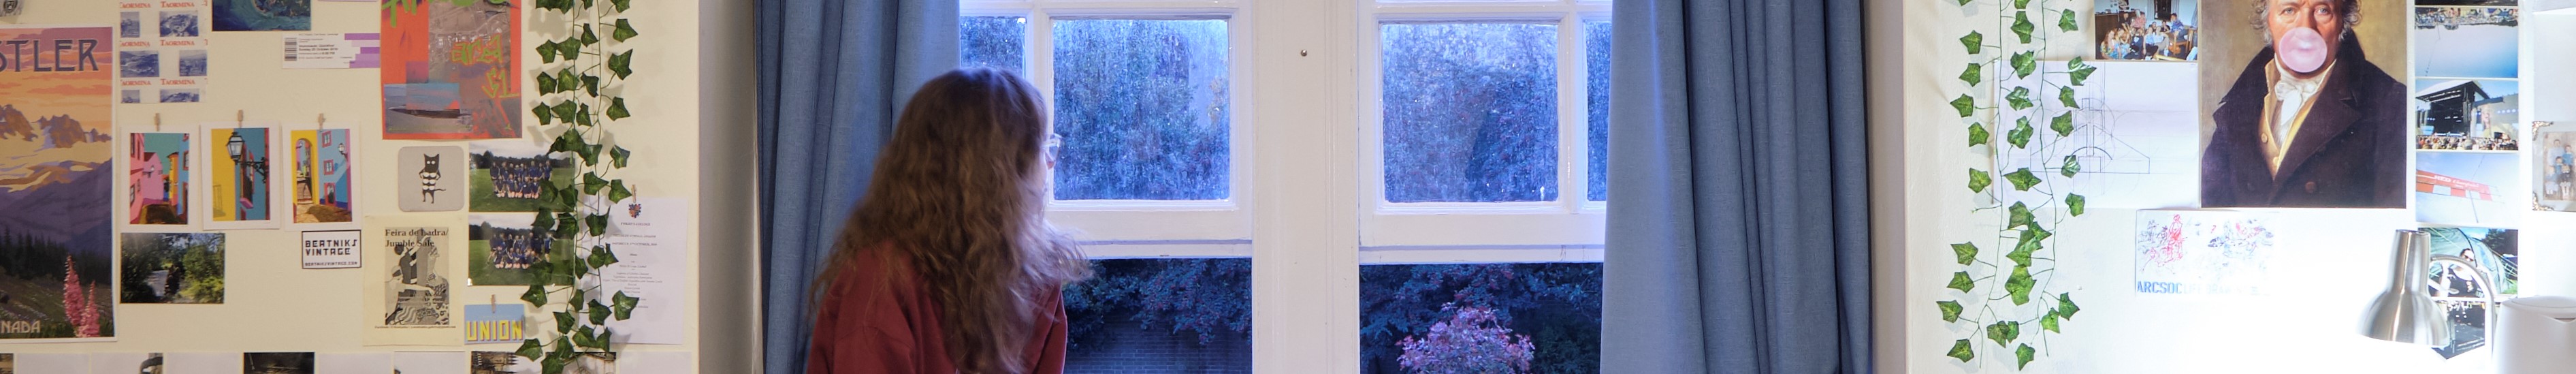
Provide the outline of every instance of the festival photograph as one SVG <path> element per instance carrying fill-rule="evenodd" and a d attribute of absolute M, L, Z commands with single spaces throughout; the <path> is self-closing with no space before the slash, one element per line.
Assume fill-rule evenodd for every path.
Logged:
<path fill-rule="evenodd" d="M 2093 36 L 2097 43 L 2095 60 L 2196 61 L 2199 43 L 2198 0 L 2098 0 L 2094 2 Z"/>

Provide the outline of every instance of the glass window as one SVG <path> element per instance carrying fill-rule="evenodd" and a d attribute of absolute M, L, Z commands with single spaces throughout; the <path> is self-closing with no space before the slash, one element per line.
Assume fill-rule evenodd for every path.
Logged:
<path fill-rule="evenodd" d="M 1056 200 L 1216 200 L 1229 198 L 1229 86 L 1227 25 L 1225 20 L 1159 20 L 1059 19 L 1053 23 L 1055 127 L 1063 139 L 1055 179 Z"/>
<path fill-rule="evenodd" d="M 1606 187 L 1609 88 L 1612 25 L 1608 22 L 1595 21 L 1584 23 L 1586 31 L 1586 60 L 1588 144 L 1588 180 L 1587 199 L 1591 201 L 1606 201 Z"/>
<path fill-rule="evenodd" d="M 1250 260 L 1245 258 L 1189 258 L 1181 259 L 1109 259 L 1093 261 L 1096 277 L 1065 288 L 1065 304 L 1069 319 L 1067 361 L 1068 373 L 1108 372 L 1194 373 L 1249 372 L 1251 367 L 1251 337 Z"/>
<path fill-rule="evenodd" d="M 1021 71 L 1025 71 L 1024 49 L 1026 30 L 1026 17 L 1014 16 L 969 16 L 961 18 L 960 67 L 986 67 Z"/>
<path fill-rule="evenodd" d="M 1599 371 L 1599 334 L 1601 319 L 1601 265 L 1597 263 L 1511 263 L 1503 264 L 1363 265 L 1361 269 L 1361 315 L 1362 373 L 1447 373 L 1470 372 L 1590 373 Z"/>
<path fill-rule="evenodd" d="M 1381 24 L 1383 143 L 1387 202 L 1477 202 L 1552 201 L 1557 197 L 1556 26 L 1551 24 L 1495 23 L 1459 23 L 1415 24 Z"/>

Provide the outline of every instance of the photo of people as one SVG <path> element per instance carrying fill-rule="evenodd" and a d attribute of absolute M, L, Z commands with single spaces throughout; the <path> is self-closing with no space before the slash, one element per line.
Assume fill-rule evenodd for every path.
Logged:
<path fill-rule="evenodd" d="M 2576 211 L 2576 126 L 2550 126 L 2548 122 L 2534 122 L 2533 145 L 2539 148 L 2532 152 L 2536 203 L 2536 209 L 2544 211 Z"/>
<path fill-rule="evenodd" d="M 569 255 L 570 251 L 557 251 L 571 242 L 554 240 L 554 236 L 532 230 L 536 215 L 530 213 L 476 214 L 470 216 L 468 255 L 468 276 L 472 286 L 505 285 L 523 286 L 534 283 L 540 274 L 531 269 L 535 264 L 548 259 L 552 255 L 560 254 Z"/>
<path fill-rule="evenodd" d="M 2509 151 L 2519 149 L 2519 83 L 2512 80 L 2417 80 L 2413 106 L 2417 124 L 2417 148 L 2428 150 L 2476 150 Z"/>
<path fill-rule="evenodd" d="M 497 374 L 536 373 L 541 372 L 536 362 L 509 352 L 478 351 L 470 353 L 469 374 Z M 569 372 L 569 364 L 565 370 Z"/>
<path fill-rule="evenodd" d="M 2409 90 L 2397 77 L 2407 69 L 2402 2 L 2365 2 L 2357 0 L 2264 0 L 2201 10 L 2208 37 L 2195 51 L 2207 63 L 2201 71 L 2205 117 L 2200 190 L 2203 207 L 2404 208 L 2409 195 L 2407 157 L 2414 140 L 2409 131 Z"/>
<path fill-rule="evenodd" d="M 2518 230 L 2507 229 L 2438 227 L 2422 229 L 2429 235 L 2431 254 L 2439 256 L 2455 256 L 2478 265 L 2478 269 L 2491 278 L 2492 284 L 2478 284 L 2475 274 L 2448 266 L 2431 268 L 2429 288 L 2435 297 L 2485 297 L 2491 291 L 2500 298 L 2518 294 L 2519 272 Z"/>
<path fill-rule="evenodd" d="M 2198 0 L 2096 0 L 2094 4 L 2094 36 L 2097 43 L 2095 58 L 2101 60 L 2195 61 L 2200 28 L 2197 19 L 2199 4 Z"/>
<path fill-rule="evenodd" d="M 2418 153 L 2415 192 L 2417 220 L 2426 223 L 2448 225 L 2510 227 L 2519 220 L 2524 205 L 2519 202 L 2524 184 L 2514 179 L 2520 161 L 2514 153 L 2428 151 Z"/>
<path fill-rule="evenodd" d="M 120 292 L 121 303 L 140 304 L 223 304 L 225 295 L 226 246 L 224 234 L 214 233 L 122 233 Z"/>
<path fill-rule="evenodd" d="M 139 225 L 184 225 L 189 223 L 188 186 L 190 179 L 190 133 L 135 133 L 130 135 L 129 154 L 125 160 L 129 173 L 127 191 L 129 195 L 128 223 Z"/>
<path fill-rule="evenodd" d="M 2519 10 L 2510 7 L 2415 7 L 2412 37 L 2415 47 L 2415 77 L 2464 78 L 2515 78 L 2519 76 Z"/>
<path fill-rule="evenodd" d="M 526 139 L 506 139 L 471 142 L 469 152 L 471 172 L 470 212 L 533 212 L 540 205 L 539 200 L 547 194 L 546 182 L 567 183 L 573 180 L 571 163 L 565 159 L 552 157 L 544 146 Z"/>

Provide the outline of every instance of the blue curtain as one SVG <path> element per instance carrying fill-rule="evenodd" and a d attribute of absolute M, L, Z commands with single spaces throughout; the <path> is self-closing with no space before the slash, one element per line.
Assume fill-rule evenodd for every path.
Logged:
<path fill-rule="evenodd" d="M 1870 373 L 1869 271 L 1861 0 L 1620 0 L 1615 3 L 1609 160 L 1609 213 L 1605 260 L 1603 373 Z"/>
<path fill-rule="evenodd" d="M 889 136 L 900 106 L 920 84 L 957 66 L 959 13 L 956 0 L 760 0 L 759 5 L 760 122 L 763 315 L 765 372 L 771 374 L 802 373 L 811 326 L 807 289 L 828 256 L 838 229 L 867 185 L 878 151 Z"/>

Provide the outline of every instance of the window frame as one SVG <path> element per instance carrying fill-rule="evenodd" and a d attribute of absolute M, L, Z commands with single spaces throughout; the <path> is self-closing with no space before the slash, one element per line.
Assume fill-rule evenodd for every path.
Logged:
<path fill-rule="evenodd" d="M 1586 40 L 1587 22 L 1608 20 L 1610 5 L 1605 1 L 1571 0 L 1515 1 L 1359 1 L 1361 16 L 1356 35 L 1359 121 L 1361 251 L 1406 250 L 1417 247 L 1495 249 L 1527 248 L 1599 250 L 1606 232 L 1606 202 L 1588 201 L 1588 144 Z M 1505 22 L 1556 25 L 1557 184 L 1556 199 L 1549 201 L 1480 203 L 1456 202 L 1395 203 L 1386 200 L 1382 50 L 1382 25 L 1394 23 L 1442 23 L 1447 22 Z M 1598 256 L 1563 257 L 1559 260 L 1594 258 Z"/>
<path fill-rule="evenodd" d="M 1103 1 L 1047 0 L 1000 1 L 960 0 L 960 17 L 1024 17 L 1022 67 L 1025 77 L 1038 87 L 1049 108 L 1051 132 L 1055 101 L 1053 25 L 1059 19 L 1214 19 L 1227 21 L 1227 132 L 1228 152 L 1227 199 L 1210 200 L 1055 200 L 1050 192 L 1047 207 L 1051 222 L 1067 230 L 1086 245 L 1119 245 L 1168 244 L 1168 251 L 1128 250 L 1124 255 L 1248 256 L 1250 252 L 1241 248 L 1252 239 L 1252 220 L 1248 199 L 1255 192 L 1247 182 L 1256 147 L 1247 126 L 1259 108 L 1248 98 L 1254 87 L 1248 73 L 1253 72 L 1250 8 L 1245 2 L 1230 0 L 1175 1 Z M 1054 180 L 1051 170 L 1046 180 Z"/>

